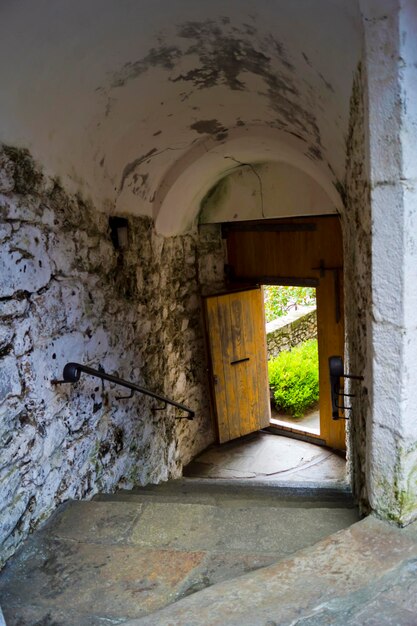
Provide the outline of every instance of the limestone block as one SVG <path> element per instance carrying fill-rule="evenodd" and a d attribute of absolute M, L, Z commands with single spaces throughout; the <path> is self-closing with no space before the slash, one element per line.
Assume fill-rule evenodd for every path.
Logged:
<path fill-rule="evenodd" d="M 47 367 L 51 375 L 62 370 L 63 366 L 68 362 L 84 362 L 86 348 L 84 335 L 80 332 L 69 332 L 57 337 L 50 339 L 41 349 L 37 349 L 35 354 L 33 354 L 33 362 L 39 362 L 44 364 L 44 367 Z"/>
<path fill-rule="evenodd" d="M 176 376 L 176 381 L 174 389 L 174 395 L 177 397 L 183 397 L 186 392 L 187 384 L 187 380 L 186 376 L 184 372 L 180 372 L 178 376 Z"/>
<path fill-rule="evenodd" d="M 12 228 L 10 224 L 8 223 L 1 223 L 0 226 L 0 241 L 3 241 L 11 237 L 12 232 Z"/>
<path fill-rule="evenodd" d="M 96 269 L 105 274 L 108 274 L 114 267 L 116 258 L 115 251 L 111 243 L 107 241 L 101 240 L 98 246 L 89 251 L 88 260 L 90 269 Z"/>
<path fill-rule="evenodd" d="M 88 402 L 80 401 L 78 393 L 73 386 L 68 386 L 65 391 L 60 389 L 60 394 L 65 394 L 67 398 L 66 404 L 57 415 L 62 420 L 69 432 L 70 437 L 75 433 L 80 433 L 80 437 L 84 437 L 86 433 L 83 433 L 83 427 L 88 421 L 88 417 L 91 412 L 91 408 Z M 67 458 L 72 464 L 75 460 L 75 453 L 80 451 L 70 447 L 66 453 Z"/>
<path fill-rule="evenodd" d="M 36 465 L 42 458 L 42 447 L 41 438 L 36 430 L 35 426 L 28 424 L 13 434 L 13 437 L 5 449 L 0 449 L 0 461 L 2 466 L 7 467 L 18 467 L 20 472 L 22 489 L 24 488 L 26 480 L 26 472 L 36 472 Z M 23 460 L 27 457 L 29 453 L 32 465 L 24 464 Z"/>
<path fill-rule="evenodd" d="M 60 287 L 62 300 L 62 308 L 65 318 L 65 324 L 68 330 L 82 330 L 84 326 L 83 320 L 87 321 L 86 319 L 85 302 L 88 297 L 83 286 L 74 281 L 69 280 L 60 283 Z"/>
<path fill-rule="evenodd" d="M 57 233 L 50 233 L 48 237 L 48 253 L 54 268 L 54 272 L 66 275 L 70 275 L 74 265 L 75 249 L 75 245 L 73 240 L 68 234 L 61 232 Z"/>
<path fill-rule="evenodd" d="M 58 221 L 55 216 L 55 213 L 45 204 L 41 204 L 40 207 L 40 220 L 43 225 L 48 226 L 51 230 L 56 225 Z"/>
<path fill-rule="evenodd" d="M 6 300 L 0 301 L 0 318 L 13 318 L 22 316 L 26 311 L 28 307 L 28 301 L 25 299 L 8 299 Z"/>
<path fill-rule="evenodd" d="M 43 441 L 43 454 L 46 459 L 52 456 L 56 449 L 61 445 L 68 433 L 67 429 L 63 423 L 59 420 L 53 420 L 47 429 L 46 435 Z"/>
<path fill-rule="evenodd" d="M 16 465 L 8 465 L 0 473 L 0 508 L 7 510 L 2 513 L 8 517 L 9 513 L 6 507 L 10 506 L 14 499 L 18 488 L 22 481 L 22 478 L 20 468 Z"/>
<path fill-rule="evenodd" d="M 12 296 L 16 291 L 24 290 L 32 293 L 47 285 L 51 276 L 51 270 L 49 260 L 46 252 L 44 236 L 38 228 L 31 226 L 22 226 L 7 243 L 1 246 L 0 251 L 0 291 L 1 297 Z"/>
<path fill-rule="evenodd" d="M 32 196 L 25 196 L 9 194 L 5 195 L 0 193 L 0 215 L 2 215 L 4 219 L 25 222 L 37 222 L 40 214 L 40 203 L 39 199 Z"/>
<path fill-rule="evenodd" d="M 103 327 L 98 327 L 94 332 L 89 340 L 86 344 L 85 351 L 85 357 L 88 361 L 95 360 L 102 358 L 107 352 L 109 348 L 109 344 L 108 333 Z"/>
<path fill-rule="evenodd" d="M 7 512 L 4 510 L 0 516 L 0 537 L 7 538 L 14 529 L 21 516 L 25 512 L 29 499 L 29 497 L 23 493 L 19 493 L 13 500 L 7 508 Z"/>
<path fill-rule="evenodd" d="M 54 281 L 49 284 L 47 289 L 42 291 L 40 294 L 36 294 L 31 297 L 32 309 L 32 330 L 35 341 L 57 335 L 61 331 L 66 327 L 66 309 L 62 298 L 61 287 L 59 282 Z"/>
<path fill-rule="evenodd" d="M 12 340 L 14 336 L 14 330 L 12 326 L 8 325 L 4 325 L 0 326 L 0 351 L 3 350 L 11 345 Z"/>
<path fill-rule="evenodd" d="M 26 319 L 21 322 L 15 322 L 14 354 L 17 356 L 21 356 L 29 352 L 33 347 L 33 343 L 31 335 L 31 330 L 32 324 L 31 319 Z"/>
<path fill-rule="evenodd" d="M 6 193 L 10 192 L 14 189 L 15 183 L 14 179 L 15 167 L 13 161 L 8 158 L 3 152 L 0 152 L 0 193 Z"/>
<path fill-rule="evenodd" d="M 16 359 L 11 356 L 7 356 L 0 360 L 0 402 L 9 396 L 20 396 L 22 389 Z"/>

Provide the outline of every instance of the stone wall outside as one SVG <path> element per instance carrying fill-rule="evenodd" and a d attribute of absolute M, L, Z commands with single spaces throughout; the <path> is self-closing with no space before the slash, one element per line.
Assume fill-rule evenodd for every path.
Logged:
<path fill-rule="evenodd" d="M 283 322 L 276 328 L 273 327 L 274 322 L 268 323 L 266 329 L 268 359 L 274 358 L 281 352 L 292 348 L 306 341 L 317 337 L 317 314 L 315 309 L 304 314 L 302 309 L 298 309 L 298 316 L 291 316 L 291 321 L 286 322 L 286 318 L 279 318 L 276 322 Z"/>
<path fill-rule="evenodd" d="M 70 498 L 91 498 L 96 492 L 166 480 L 181 475 L 182 466 L 213 440 L 208 403 L 207 377 L 201 313 L 200 291 L 218 290 L 223 284 L 223 251 L 219 229 L 213 225 L 180 237 L 166 238 L 156 235 L 150 218 L 129 218 L 129 244 L 125 250 L 116 250 L 111 241 L 107 216 L 80 198 L 67 196 L 57 181 L 47 180 L 26 151 L 4 148 L 0 153 L 0 541 L 0 563 L 10 556 L 25 536 L 47 518 L 58 504 Z M 144 395 L 118 400 L 118 396 L 127 396 L 126 390 L 84 375 L 76 385 L 53 385 L 50 380 L 61 377 L 65 362 L 76 361 L 113 373 L 192 407 L 196 412 L 195 421 L 176 420 L 174 407 L 152 413 L 155 402 Z"/>

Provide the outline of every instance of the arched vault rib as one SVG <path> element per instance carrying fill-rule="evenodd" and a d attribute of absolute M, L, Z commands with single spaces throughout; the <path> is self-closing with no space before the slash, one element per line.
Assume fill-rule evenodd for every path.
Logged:
<path fill-rule="evenodd" d="M 266 162 L 282 162 L 293 166 L 311 177 L 324 191 L 338 213 L 342 210 L 343 204 L 336 187 L 336 183 L 328 166 L 311 158 L 306 152 L 306 147 L 304 142 L 283 132 L 263 127 L 253 127 L 229 132 L 228 139 L 221 143 L 210 137 L 193 146 L 189 151 L 176 161 L 161 181 L 156 191 L 154 201 L 154 215 L 156 230 L 166 236 L 173 236 L 187 231 L 198 215 L 201 201 L 213 185 L 233 171 L 241 164 L 250 164 Z"/>

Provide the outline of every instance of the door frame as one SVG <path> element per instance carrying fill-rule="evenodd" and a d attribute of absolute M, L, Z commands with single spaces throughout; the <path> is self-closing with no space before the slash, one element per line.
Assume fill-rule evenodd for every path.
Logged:
<path fill-rule="evenodd" d="M 228 277 L 230 289 L 246 286 L 273 284 L 316 287 L 319 355 L 320 407 L 320 435 L 306 433 L 285 428 L 285 434 L 296 434 L 322 444 L 342 450 L 346 449 L 345 420 L 332 421 L 331 412 L 330 385 L 328 367 L 328 356 L 335 354 L 344 355 L 343 261 L 343 245 L 341 223 L 338 214 L 320 216 L 310 216 L 237 223 L 227 223 L 222 226 L 223 236 L 226 240 L 228 255 Z M 306 243 L 305 259 L 301 260 L 294 255 L 294 272 L 291 272 L 291 259 L 287 262 L 282 260 L 282 252 L 268 249 L 267 241 Z M 281 271 L 275 271 L 278 266 Z"/>
<path fill-rule="evenodd" d="M 302 430 L 302 428 L 294 428 L 289 425 L 277 424 L 271 417 L 270 428 L 282 435 L 303 440 L 320 445 L 326 446 L 326 440 L 321 436 L 322 429 L 320 424 L 320 433 L 318 434 Z M 261 288 L 262 287 L 270 285 L 275 285 L 284 287 L 301 286 L 314 287 L 316 290 L 316 315 L 317 313 L 317 302 L 318 298 L 317 293 L 318 281 L 313 281 L 310 279 L 300 279 L 292 282 L 288 281 L 282 281 L 278 278 L 274 277 L 268 277 L 268 283 L 260 283 Z M 319 329 L 317 324 L 318 355 L 320 358 L 320 346 Z M 319 412 L 320 410 L 320 395 L 319 397 Z M 320 373 L 319 375 L 319 382 L 320 380 Z M 320 422 L 321 422 L 321 418 L 319 417 Z"/>

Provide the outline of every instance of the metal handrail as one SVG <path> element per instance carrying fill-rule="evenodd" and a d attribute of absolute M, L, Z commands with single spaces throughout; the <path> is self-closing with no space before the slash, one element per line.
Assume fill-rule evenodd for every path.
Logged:
<path fill-rule="evenodd" d="M 82 372 L 95 377 L 114 383 L 131 390 L 131 395 L 126 397 L 132 397 L 134 392 L 138 392 L 156 399 L 167 404 L 169 404 L 187 413 L 186 419 L 192 420 L 196 413 L 182 404 L 169 399 L 161 395 L 154 393 L 135 384 L 115 376 L 79 363 L 70 362 L 65 365 L 63 371 L 63 380 L 56 380 L 50 381 L 54 384 L 67 383 L 75 383 L 79 381 Z"/>

